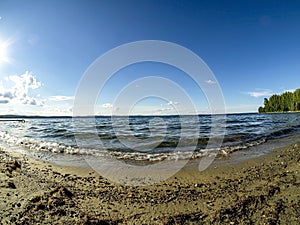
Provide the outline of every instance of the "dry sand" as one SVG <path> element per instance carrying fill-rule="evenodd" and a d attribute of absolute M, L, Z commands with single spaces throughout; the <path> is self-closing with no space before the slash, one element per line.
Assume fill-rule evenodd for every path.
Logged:
<path fill-rule="evenodd" d="M 137 187 L 120 185 L 111 182 L 91 170 L 68 167 L 61 167 L 15 154 L 4 149 L 0 149 L 0 221 L 4 224 L 120 224 L 275 224 L 300 224 L 300 148 L 298 143 L 283 149 L 279 149 L 267 155 L 258 158 L 245 161 L 238 164 L 213 167 L 201 172 L 196 169 L 186 168 L 164 182 L 154 185 Z"/>

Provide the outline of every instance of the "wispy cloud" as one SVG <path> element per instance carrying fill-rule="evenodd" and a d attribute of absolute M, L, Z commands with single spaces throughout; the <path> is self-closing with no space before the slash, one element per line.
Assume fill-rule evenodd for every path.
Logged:
<path fill-rule="evenodd" d="M 105 103 L 101 105 L 103 108 L 112 108 L 114 106 L 110 103 Z"/>
<path fill-rule="evenodd" d="M 29 91 L 32 90 L 36 89 L 42 86 L 42 83 L 37 80 L 35 76 L 34 76 L 29 72 L 27 70 L 24 74 L 20 75 L 14 75 L 6 77 L 5 80 L 8 82 L 12 82 L 13 84 L 11 88 L 4 87 L 2 81 L 0 84 L 0 98 L 2 103 L 16 102 L 27 105 L 41 105 L 44 103 L 43 102 L 29 95 Z"/>
<path fill-rule="evenodd" d="M 49 115 L 66 116 L 72 116 L 73 106 L 68 103 L 64 103 L 66 104 L 52 105 L 46 105 L 44 106 L 44 110 L 40 111 L 39 110 L 39 115 L 44 115 L 49 116 Z"/>
<path fill-rule="evenodd" d="M 267 97 L 272 95 L 273 93 L 271 90 L 267 89 L 263 89 L 261 90 L 254 91 L 252 92 L 247 92 L 247 94 L 251 96 L 256 98 L 261 97 Z"/>
<path fill-rule="evenodd" d="M 49 97 L 49 100 L 54 101 L 65 101 L 74 100 L 74 96 L 70 96 L 56 95 L 57 96 L 53 96 Z"/>
<path fill-rule="evenodd" d="M 204 81 L 208 84 L 216 84 L 216 81 L 210 79 L 208 80 Z"/>
<path fill-rule="evenodd" d="M 172 106 L 177 105 L 180 103 L 175 101 L 170 101 L 166 104 L 169 105 L 174 105 Z"/>
<path fill-rule="evenodd" d="M 162 112 L 171 111 L 175 110 L 172 108 L 161 108 L 157 109 L 158 112 Z"/>
<path fill-rule="evenodd" d="M 259 104 L 240 104 L 236 105 L 227 105 L 226 108 L 226 113 L 236 113 L 253 112 L 257 112 L 259 107 L 262 105 Z"/>

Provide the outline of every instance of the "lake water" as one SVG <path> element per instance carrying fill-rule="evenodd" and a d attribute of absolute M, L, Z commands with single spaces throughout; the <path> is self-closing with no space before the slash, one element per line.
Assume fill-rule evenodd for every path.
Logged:
<path fill-rule="evenodd" d="M 158 161 L 193 158 L 198 158 L 214 150 L 209 141 L 213 139 L 219 140 L 222 145 L 214 147 L 229 154 L 235 151 L 243 150 L 260 145 L 270 140 L 282 138 L 292 135 L 300 135 L 300 113 L 286 113 L 284 114 L 251 114 L 213 115 L 186 116 L 182 117 L 176 116 L 148 116 L 114 117 L 78 118 L 74 119 L 70 118 L 25 118 L 26 123 L 12 122 L 1 122 L 0 142 L 2 146 L 18 149 L 33 155 L 52 156 L 58 157 L 87 155 L 101 157 L 113 157 L 121 160 L 148 161 Z M 214 129 L 218 127 L 223 129 Z M 220 130 L 221 133 L 215 132 Z"/>

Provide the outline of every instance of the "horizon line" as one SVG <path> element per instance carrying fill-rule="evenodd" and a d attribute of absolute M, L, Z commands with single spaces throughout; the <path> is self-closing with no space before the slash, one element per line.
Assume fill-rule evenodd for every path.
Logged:
<path fill-rule="evenodd" d="M 50 116 L 42 115 L 32 115 L 12 114 L 8 114 L 0 115 L 1 120 L 2 119 L 9 118 L 82 118 L 101 117 L 148 117 L 158 117 L 185 116 L 200 116 L 219 115 L 225 115 L 244 114 L 259 114 L 259 112 L 233 112 L 229 113 L 211 113 L 213 114 L 208 113 L 190 114 L 184 114 L 180 115 L 176 114 L 172 114 L 152 115 L 135 114 L 129 115 L 84 115 L 80 116 L 64 115 L 48 115 Z"/>

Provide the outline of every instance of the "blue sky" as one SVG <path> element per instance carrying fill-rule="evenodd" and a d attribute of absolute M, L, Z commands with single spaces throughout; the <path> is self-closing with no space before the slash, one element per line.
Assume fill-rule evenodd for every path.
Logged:
<path fill-rule="evenodd" d="M 72 115 L 73 100 L 81 77 L 92 62 L 111 49 L 129 42 L 144 40 L 162 40 L 176 43 L 189 49 L 202 58 L 213 72 L 223 92 L 227 112 L 254 112 L 263 102 L 263 97 L 300 87 L 300 1 L 163 1 L 42 1 L 0 0 L 0 106 L 1 114 L 56 115 Z M 126 68 L 114 76 L 100 93 L 95 108 L 95 113 L 106 114 L 113 110 L 113 102 L 116 95 L 126 84 L 145 76 L 162 76 L 179 84 L 190 95 L 199 113 L 208 112 L 208 106 L 204 96 L 186 74 L 174 68 L 156 63 L 146 63 Z M 150 98 L 137 104 L 133 112 L 137 114 L 173 114 L 175 105 L 184 105 L 179 99 L 158 99 Z"/>

